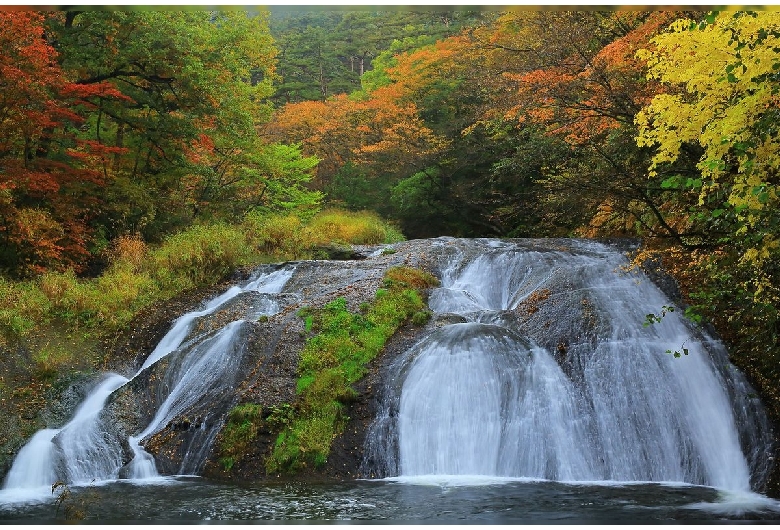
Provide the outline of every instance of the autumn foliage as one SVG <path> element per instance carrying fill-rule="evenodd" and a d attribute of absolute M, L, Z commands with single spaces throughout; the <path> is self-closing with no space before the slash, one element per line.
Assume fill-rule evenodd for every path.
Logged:
<path fill-rule="evenodd" d="M 310 101 L 286 105 L 275 117 L 266 130 L 270 137 L 278 140 L 287 139 L 301 144 L 306 154 L 317 156 L 321 161 L 318 167 L 316 183 L 323 187 L 348 162 L 359 164 L 378 175 L 398 170 L 407 161 L 426 157 L 436 152 L 441 142 L 420 118 L 415 103 L 398 101 L 390 88 L 380 88 L 369 97 L 357 98 L 344 94 L 333 97 L 324 102 Z"/>
<path fill-rule="evenodd" d="M 91 229 L 89 223 L 91 215 L 99 205 L 99 190 L 106 182 L 102 167 L 109 157 L 122 151 L 78 136 L 76 128 L 85 120 L 79 108 L 89 108 L 95 98 L 125 98 L 120 92 L 104 83 L 87 86 L 69 81 L 57 62 L 57 53 L 44 36 L 45 15 L 30 11 L 0 12 L 0 85 L 2 92 L 0 103 L 0 195 L 0 262 L 6 269 L 23 274 L 54 268 L 80 267 L 87 256 Z"/>
<path fill-rule="evenodd" d="M 298 189 L 287 190 L 311 176 L 293 159 L 300 156 L 294 149 L 285 155 L 296 173 L 292 178 L 266 165 L 271 162 L 254 128 L 267 116 L 275 53 L 264 16 L 240 12 L 99 10 L 56 12 L 0 11 L 0 272 L 22 278 L 52 269 L 82 272 L 102 259 L 101 254 L 115 238 L 138 233 L 149 241 L 162 241 L 168 233 L 188 227 L 192 222 L 219 219 L 238 221 L 252 207 L 272 208 L 292 196 L 303 197 Z M 242 193 L 246 199 L 237 203 L 231 196 Z"/>

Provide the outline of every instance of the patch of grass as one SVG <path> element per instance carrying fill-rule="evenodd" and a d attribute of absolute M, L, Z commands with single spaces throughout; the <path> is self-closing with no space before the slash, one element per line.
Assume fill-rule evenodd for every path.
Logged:
<path fill-rule="evenodd" d="M 51 380 L 57 377 L 63 367 L 73 366 L 75 362 L 73 350 L 61 342 L 47 342 L 34 352 L 33 359 L 35 365 L 35 370 L 37 377 L 43 380 Z"/>
<path fill-rule="evenodd" d="M 235 406 L 228 414 L 228 420 L 220 433 L 219 450 L 220 457 L 219 461 L 225 471 L 229 471 L 233 466 L 247 451 L 250 444 L 256 439 L 262 420 L 262 406 L 251 403 Z"/>
<path fill-rule="evenodd" d="M 295 472 L 308 466 L 318 467 L 325 464 L 333 441 L 342 431 L 348 419 L 344 413 L 344 405 L 358 397 L 352 385 L 365 375 L 367 365 L 382 349 L 387 341 L 403 323 L 418 313 L 425 312 L 424 289 L 438 285 L 438 280 L 426 272 L 406 267 L 396 267 L 385 272 L 384 287 L 378 291 L 373 303 L 361 307 L 361 312 L 355 313 L 348 311 L 345 298 L 339 298 L 316 310 L 309 308 L 302 313 L 312 334 L 308 339 L 301 354 L 298 369 L 300 375 L 297 385 L 298 400 L 295 415 L 278 436 L 273 452 L 265 462 L 268 473 Z"/>
<path fill-rule="evenodd" d="M 295 413 L 294 408 L 289 404 L 283 403 L 281 404 L 272 406 L 267 408 L 267 414 L 264 421 L 270 428 L 279 430 L 290 424 Z"/>
<path fill-rule="evenodd" d="M 0 276 L 0 343 L 3 337 L 21 337 L 25 336 L 46 320 L 50 307 L 49 300 L 34 281 L 14 282 L 6 280 Z"/>

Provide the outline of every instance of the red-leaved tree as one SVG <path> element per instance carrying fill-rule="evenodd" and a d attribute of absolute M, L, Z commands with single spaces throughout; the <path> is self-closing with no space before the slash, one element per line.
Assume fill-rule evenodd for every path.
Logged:
<path fill-rule="evenodd" d="M 90 238 L 89 219 L 100 203 L 100 189 L 105 183 L 105 164 L 117 151 L 98 142 L 79 139 L 77 127 L 83 120 L 78 111 L 93 106 L 96 98 L 124 98 L 109 84 L 81 85 L 69 82 L 56 61 L 56 50 L 45 40 L 44 23 L 47 15 L 39 12 L 21 10 L 0 12 L 0 270 L 20 277 L 52 268 L 81 267 L 87 257 Z"/>

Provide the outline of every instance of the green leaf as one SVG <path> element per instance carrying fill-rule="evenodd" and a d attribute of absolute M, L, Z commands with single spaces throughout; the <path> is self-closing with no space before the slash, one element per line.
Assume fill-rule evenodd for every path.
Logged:
<path fill-rule="evenodd" d="M 677 176 L 668 177 L 668 178 L 661 182 L 661 188 L 666 189 L 677 189 L 679 186 L 679 177 Z"/>

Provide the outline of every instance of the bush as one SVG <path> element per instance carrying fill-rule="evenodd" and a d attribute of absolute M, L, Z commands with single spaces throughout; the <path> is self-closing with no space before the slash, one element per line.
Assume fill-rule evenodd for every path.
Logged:
<path fill-rule="evenodd" d="M 118 237 L 111 245 L 111 249 L 108 253 L 109 262 L 113 268 L 128 269 L 134 272 L 140 272 L 145 265 L 148 259 L 149 250 L 145 242 L 142 240 L 140 235 L 127 235 Z"/>
<path fill-rule="evenodd" d="M 405 239 L 399 230 L 383 220 L 375 213 L 366 211 L 360 212 L 354 212 L 338 209 L 330 209 L 319 213 L 312 219 L 307 228 L 311 241 L 317 245 L 335 242 L 347 244 L 374 244 L 398 242 Z"/>

